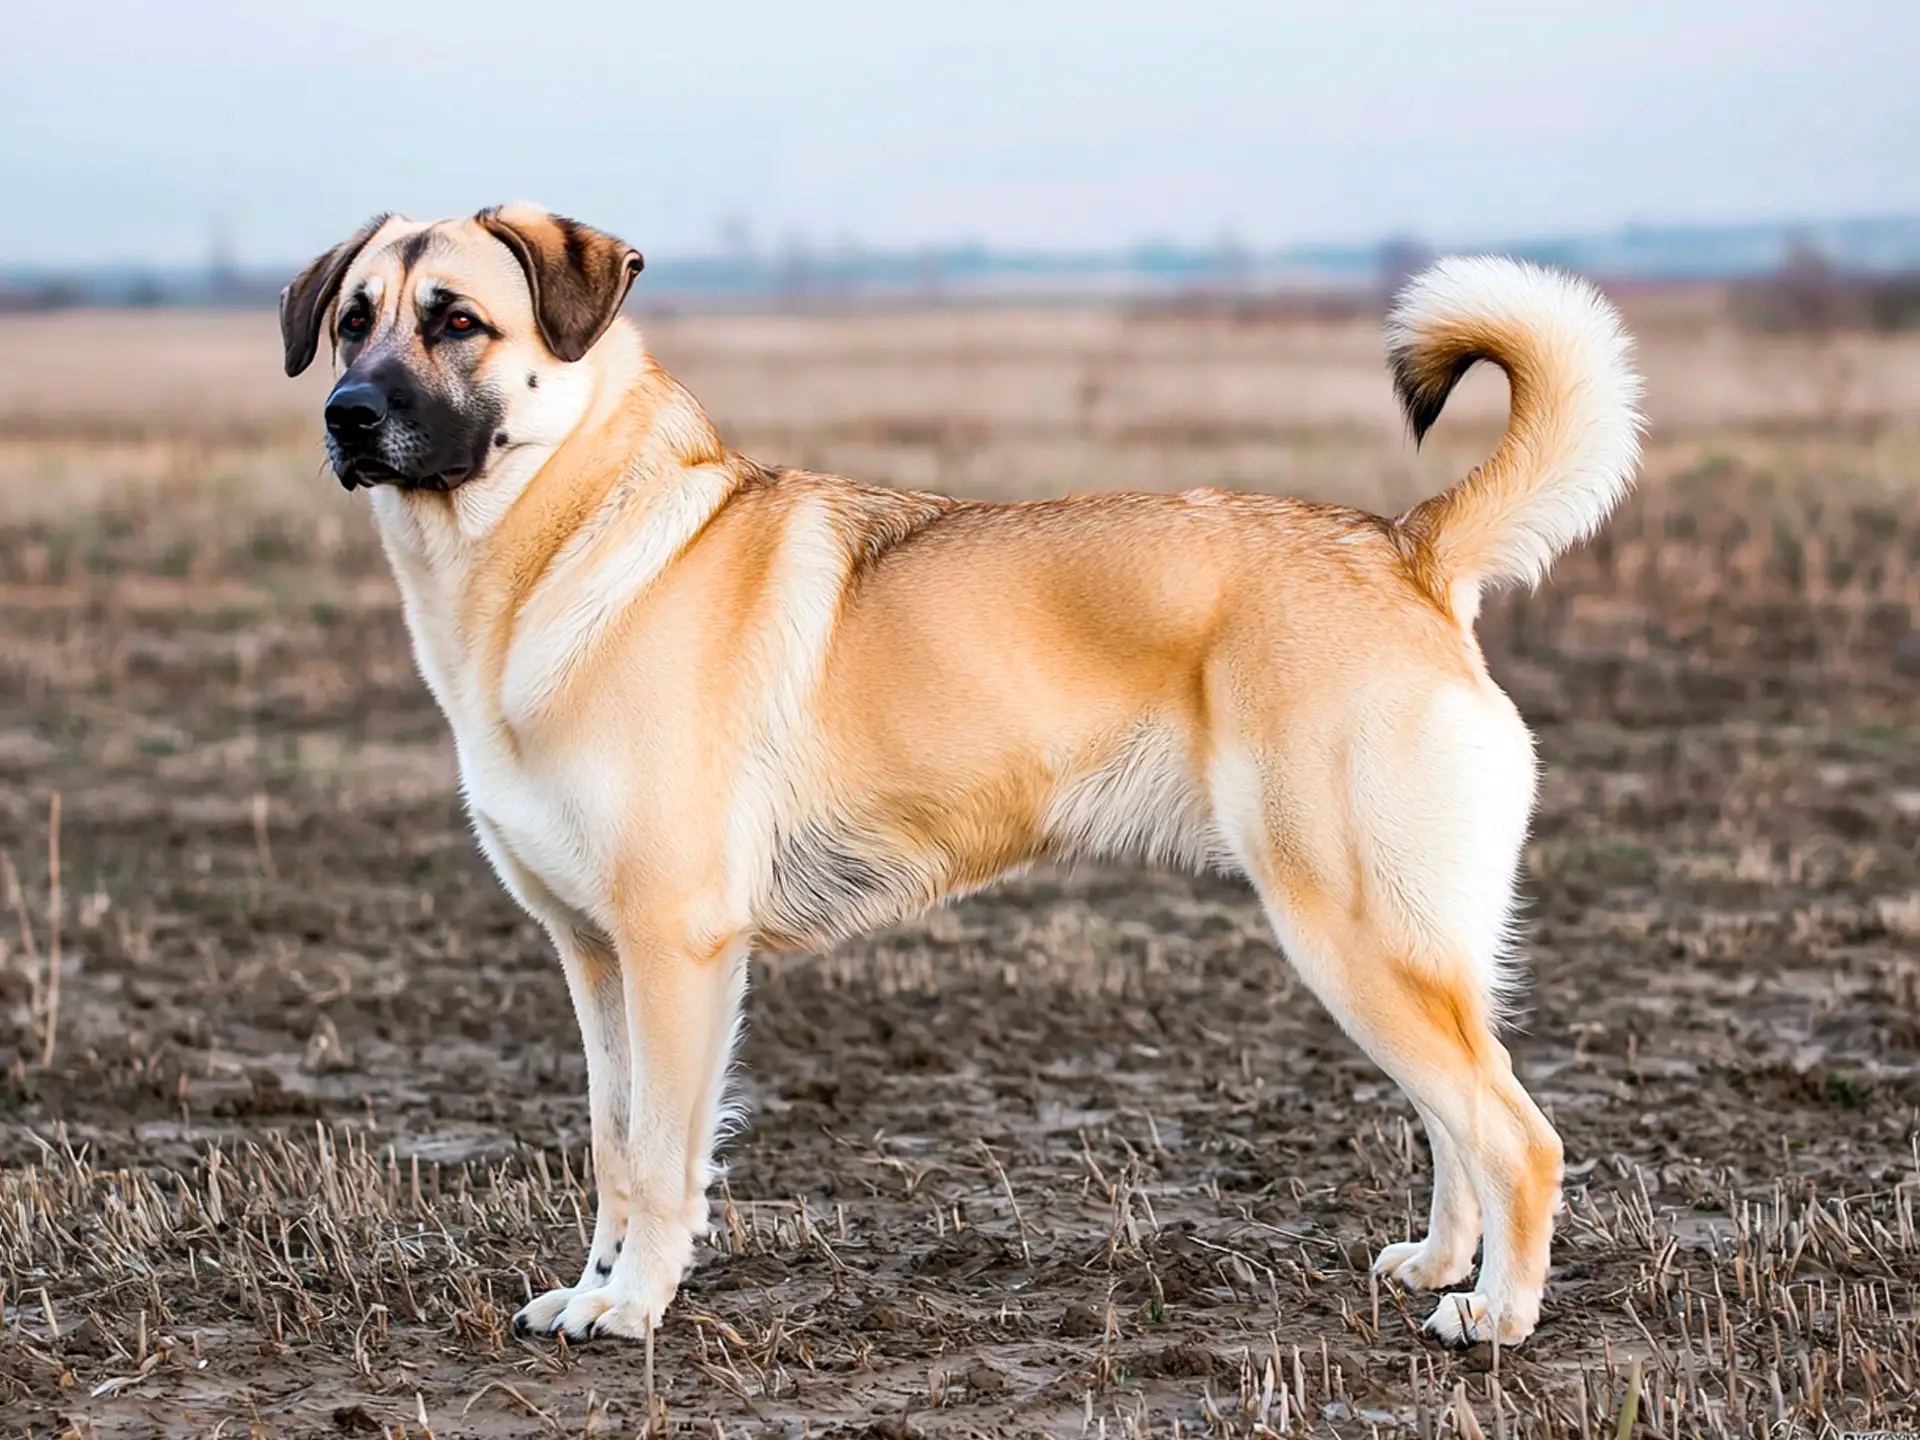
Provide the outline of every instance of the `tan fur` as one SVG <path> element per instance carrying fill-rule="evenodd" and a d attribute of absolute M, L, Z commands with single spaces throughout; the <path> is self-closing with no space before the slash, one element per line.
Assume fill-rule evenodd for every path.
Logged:
<path fill-rule="evenodd" d="M 476 832 L 506 884 L 556 939 L 586 1039 L 600 1202 L 592 1248 L 579 1284 L 536 1299 L 519 1318 L 524 1329 L 635 1335 L 660 1319 L 702 1230 L 724 1079 L 749 951 L 812 949 L 891 921 L 1048 855 L 1129 855 L 1244 872 L 1263 895 L 1288 954 L 1357 1042 L 1408 1090 L 1433 1136 L 1438 1174 L 1430 1238 L 1382 1253 L 1383 1270 L 1411 1284 L 1460 1281 L 1486 1218 L 1488 1251 L 1480 1288 L 1433 1318 L 1448 1339 L 1523 1338 L 1536 1322 L 1559 1177 L 1560 1143 L 1518 1083 L 1493 1030 L 1514 868 L 1533 795 L 1532 752 L 1524 727 L 1486 673 L 1460 586 L 1478 582 L 1533 464 L 1560 442 L 1553 334 L 1508 323 L 1429 335 L 1404 358 L 1402 385 L 1441 399 L 1465 356 L 1494 358 L 1513 376 L 1515 425 L 1479 475 L 1398 523 L 1340 507 L 1209 491 L 988 506 L 764 466 L 725 449 L 695 402 L 649 358 L 630 324 L 613 320 L 570 365 L 545 340 L 532 266 L 563 263 L 555 230 L 519 209 L 429 228 L 389 220 L 308 273 L 384 296 L 376 343 L 436 374 L 403 298 L 423 282 L 458 291 L 497 329 L 470 382 L 503 398 L 502 435 L 541 434 L 445 494 L 383 485 L 374 499 L 424 673 L 453 725 Z M 621 286 L 618 242 L 594 236 L 595 261 L 565 278 L 576 323 Z M 288 307 L 296 317 L 327 308 L 311 294 Z M 503 243 L 501 213 L 530 241 Z"/>

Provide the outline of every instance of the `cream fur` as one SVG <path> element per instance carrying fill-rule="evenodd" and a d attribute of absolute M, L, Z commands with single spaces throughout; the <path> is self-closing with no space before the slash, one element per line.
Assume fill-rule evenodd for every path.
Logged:
<path fill-rule="evenodd" d="M 1382 1251 L 1381 1272 L 1413 1286 L 1459 1281 L 1485 1225 L 1486 1255 L 1477 1289 L 1443 1304 L 1430 1323 L 1445 1338 L 1522 1340 L 1538 1319 L 1560 1169 L 1560 1141 L 1518 1084 L 1493 1028 L 1511 947 L 1512 888 L 1534 796 L 1533 745 L 1513 707 L 1488 676 L 1470 627 L 1483 583 L 1536 580 L 1554 555 L 1596 527 L 1628 483 L 1636 452 L 1638 388 L 1616 318 L 1590 288 L 1504 261 L 1450 261 L 1414 282 L 1388 327 L 1395 372 L 1418 426 L 1429 422 L 1465 364 L 1488 358 L 1513 376 L 1514 419 L 1489 465 L 1397 522 L 1334 507 L 1208 491 L 992 507 L 761 466 L 724 448 L 694 401 L 653 364 L 634 328 L 618 319 L 571 365 L 546 350 L 519 261 L 479 222 L 440 222 L 411 275 L 402 239 L 422 227 L 390 220 L 356 256 L 341 282 L 391 297 L 454 290 L 499 332 L 471 377 L 446 380 L 392 303 L 375 338 L 433 383 L 500 397 L 501 452 L 450 494 L 383 486 L 372 499 L 424 677 L 449 720 L 478 840 L 510 891 L 555 937 L 586 1043 L 599 1196 L 593 1239 L 579 1283 L 534 1298 L 517 1320 L 528 1331 L 639 1336 L 659 1321 L 702 1234 L 751 951 L 808 948 L 902 916 L 1045 856 L 1092 854 L 1240 870 L 1259 888 L 1284 950 L 1353 1038 L 1409 1092 L 1432 1136 L 1437 1176 L 1429 1237 Z M 537 242 L 557 221 L 522 207 L 503 213 Z"/>

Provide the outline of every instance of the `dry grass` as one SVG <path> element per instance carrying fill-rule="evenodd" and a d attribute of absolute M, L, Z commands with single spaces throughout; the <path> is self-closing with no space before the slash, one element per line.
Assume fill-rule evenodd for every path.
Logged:
<path fill-rule="evenodd" d="M 309 433 L 319 382 L 284 382 L 266 317 L 88 316 L 0 322 L 0 849 L 10 877 L 0 965 L 0 1430 L 41 1435 L 691 1433 L 1769 1435 L 1920 1426 L 1920 965 L 1920 648 L 1920 352 L 1912 340 L 1759 338 L 1647 300 L 1640 309 L 1656 426 L 1644 492 L 1541 593 L 1496 604 L 1482 627 L 1495 669 L 1540 729 L 1548 771 L 1528 877 L 1536 983 L 1516 1062 L 1567 1136 L 1571 1173 L 1545 1327 L 1522 1352 L 1442 1353 L 1415 1333 L 1425 1302 L 1372 1284 L 1364 1260 L 1423 1209 L 1428 1166 L 1402 1103 L 1299 991 L 1241 888 L 1126 871 L 1042 874 L 890 934 L 757 975 L 746 1064 L 754 1127 L 737 1145 L 715 1250 L 695 1272 L 655 1357 L 516 1342 L 506 1319 L 583 1246 L 584 1084 L 563 988 L 539 937 L 485 876 L 456 807 L 444 730 L 418 685 L 364 510 L 321 473 Z M 1498 380 L 1478 383 L 1420 456 L 1400 438 L 1369 326 L 1071 312 L 658 321 L 654 345 L 756 454 L 988 495 L 1223 482 L 1398 507 L 1471 463 L 1501 412 Z"/>
<path fill-rule="evenodd" d="M 190 1171 L 101 1170 L 59 1137 L 40 1162 L 0 1175 L 0 1259 L 8 1273 L 5 1376 L 22 1391 L 65 1388 L 97 1401 L 168 1391 L 184 1406 L 217 1387 L 238 1343 L 290 1365 L 317 1351 L 351 1363 L 329 1417 L 340 1430 L 381 1428 L 355 1395 L 412 1397 L 423 1430 L 504 1433 L 531 1420 L 560 1434 L 560 1414 L 627 1430 L 650 1414 L 700 1416 L 722 1391 L 762 1418 L 800 1419 L 813 1377 L 861 1360 L 839 1329 L 848 1263 L 867 1248 L 846 1207 L 726 1202 L 714 1248 L 720 1264 L 761 1259 L 808 1276 L 772 1306 L 691 1300 L 677 1315 L 683 1363 L 653 1395 L 613 1392 L 581 1410 L 573 1357 L 512 1340 L 511 1312 L 546 1279 L 524 1254 L 529 1237 L 580 1232 L 580 1181 L 538 1151 L 498 1166 L 419 1164 L 353 1130 L 316 1127 L 307 1137 L 211 1147 Z M 1298 1248 L 1296 1261 L 1250 1234 L 1219 1243 L 1194 1237 L 1170 1268 L 1197 1256 L 1210 1281 L 1270 1302 L 1273 1328 L 1216 1352 L 1181 1340 L 1177 1315 L 1161 1301 L 1061 1314 L 1057 1360 L 1083 1393 L 1088 1425 L 1110 1414 L 1120 1435 L 1161 1433 L 1149 1406 L 1095 1405 L 1126 1389 L 1129 1365 L 1198 1382 L 1186 1429 L 1218 1437 L 1351 1430 L 1563 1436 L 1628 1433 L 1635 1412 L 1645 1434 L 1771 1434 L 1888 1428 L 1913 1421 L 1920 1380 L 1919 1157 L 1894 1186 L 1840 1196 L 1785 1178 L 1755 1197 L 1707 1186 L 1699 1204 L 1727 1218 L 1703 1229 L 1677 1224 L 1652 1204 L 1646 1174 L 1621 1158 L 1573 1190 L 1560 1248 L 1629 1264 L 1632 1279 L 1604 1298 L 1639 1338 L 1543 1373 L 1492 1352 L 1468 1359 L 1418 1348 L 1413 1315 L 1337 1250 Z M 1132 1160 L 1108 1178 L 1089 1154 L 1087 1195 L 1110 1210 L 1103 1270 L 1142 1273 L 1157 1292 L 1170 1257 L 1153 1203 L 1152 1161 Z M 928 1365 L 924 1411 L 933 1419 L 953 1400 L 1005 1394 L 1010 1375 L 985 1360 Z M 1316 1345 L 1285 1342 L 1295 1288 L 1336 1296 L 1343 1324 Z M 1008 1230 L 991 1197 L 1007 1176 L 990 1160 L 963 1190 L 973 1224 Z M 1359 1133 L 1351 1140 L 1397 1183 L 1414 1159 L 1410 1140 Z M 427 1377 L 447 1356 L 469 1365 L 470 1394 Z M 1169 1341 L 1144 1352 L 1120 1342 L 1158 1327 Z M 1002 1313 L 1010 1353 L 1024 1330 Z"/>
<path fill-rule="evenodd" d="M 642 321 L 654 350 L 705 402 L 737 445 L 757 454 L 900 484 L 992 495 L 1224 484 L 1397 508 L 1445 483 L 1478 457 L 1505 414 L 1499 379 L 1482 374 L 1465 385 L 1421 456 L 1407 446 L 1385 380 L 1378 326 L 1366 321 L 1265 323 L 1089 309 L 1057 313 L 973 311 L 797 317 L 663 317 Z M 10 317 L 0 322 L 0 506 L 72 512 L 63 484 L 95 496 L 106 478 L 149 486 L 178 471 L 203 486 L 209 470 L 246 471 L 275 511 L 338 499 L 308 482 L 318 460 L 314 418 L 327 383 L 319 366 L 294 382 L 281 377 L 272 316 L 153 313 Z M 1629 308 L 1647 374 L 1657 450 L 1682 458 L 1704 447 L 1863 448 L 1905 479 L 1920 431 L 1920 335 L 1755 336 L 1680 305 L 1641 300 Z"/>

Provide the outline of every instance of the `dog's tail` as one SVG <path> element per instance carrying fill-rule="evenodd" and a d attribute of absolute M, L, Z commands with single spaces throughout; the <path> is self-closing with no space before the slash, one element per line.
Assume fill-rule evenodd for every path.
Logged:
<path fill-rule="evenodd" d="M 1443 260 L 1409 282 L 1388 316 L 1388 349 L 1396 391 L 1416 437 L 1425 437 L 1461 376 L 1477 361 L 1491 361 L 1507 372 L 1511 418 L 1491 458 L 1450 489 L 1412 509 L 1397 522 L 1397 532 L 1422 585 L 1469 626 L 1477 613 L 1480 589 L 1488 584 L 1537 584 L 1557 555 L 1594 533 L 1631 485 L 1639 454 L 1641 380 L 1632 365 L 1631 344 L 1613 307 L 1588 283 L 1510 259 L 1460 257 Z"/>

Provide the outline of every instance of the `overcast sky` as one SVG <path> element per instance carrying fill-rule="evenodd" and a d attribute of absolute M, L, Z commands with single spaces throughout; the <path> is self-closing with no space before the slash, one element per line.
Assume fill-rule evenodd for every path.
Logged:
<path fill-rule="evenodd" d="M 712 250 L 733 221 L 762 246 L 905 245 L 962 238 L 1055 248 L 1236 236 L 1256 245 L 1410 232 L 1453 243 L 1652 222 L 1838 216 L 1920 210 L 1920 4 L 1887 0 L 1388 3 L 1382 0 L 1061 4 L 991 0 L 673 0 L 329 0 L 5 0 L 0 5 L 0 263 L 198 260 L 223 226 L 244 264 L 303 260 L 379 209 L 442 215 L 525 197 L 603 225 L 656 255 Z"/>

